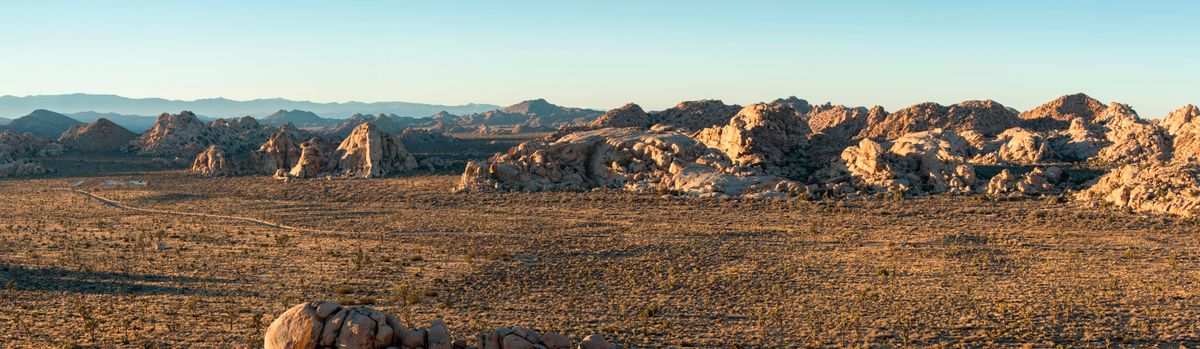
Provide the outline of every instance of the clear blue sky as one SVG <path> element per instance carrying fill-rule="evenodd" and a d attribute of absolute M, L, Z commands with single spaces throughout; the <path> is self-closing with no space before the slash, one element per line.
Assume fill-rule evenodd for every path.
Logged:
<path fill-rule="evenodd" d="M 512 1 L 54 1 L 0 0 L 0 94 L 24 95 L 80 92 L 189 99 L 223 96 L 236 99 L 279 97 L 320 101 L 405 101 L 453 104 L 472 102 L 507 104 L 540 96 L 558 104 L 608 109 L 630 101 L 657 110 L 684 100 L 714 98 L 741 104 L 794 95 L 816 102 L 885 106 L 890 110 L 924 101 L 947 103 L 988 97 L 1023 110 L 1066 93 L 1084 92 L 1104 101 L 1117 100 L 1131 104 L 1145 117 L 1157 117 L 1186 103 L 1200 103 L 1200 1 Z"/>

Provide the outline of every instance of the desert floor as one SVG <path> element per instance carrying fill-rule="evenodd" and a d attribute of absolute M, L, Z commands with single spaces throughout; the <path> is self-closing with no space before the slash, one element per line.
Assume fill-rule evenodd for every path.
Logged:
<path fill-rule="evenodd" d="M 606 192 L 574 193 L 452 194 L 457 175 L 431 174 L 379 180 L 304 180 L 285 183 L 266 178 L 199 178 L 176 171 L 109 173 L 94 177 L 2 180 L 0 188 L 0 347 L 257 347 L 270 320 L 292 305 L 314 299 L 368 305 L 395 314 L 415 326 L 443 316 L 456 337 L 470 337 L 494 327 L 519 325 L 571 334 L 574 341 L 595 332 L 632 347 L 983 346 L 1192 346 L 1200 344 L 1200 243 L 1196 221 L 1091 208 L 1056 198 L 996 202 L 976 196 L 869 200 L 781 201 L 698 199 Z M 71 185 L 134 207 L 248 217 L 313 229 L 299 232 L 230 219 L 132 211 L 107 205 L 65 188 Z M 144 180 L 147 185 L 105 184 L 103 180 Z"/>

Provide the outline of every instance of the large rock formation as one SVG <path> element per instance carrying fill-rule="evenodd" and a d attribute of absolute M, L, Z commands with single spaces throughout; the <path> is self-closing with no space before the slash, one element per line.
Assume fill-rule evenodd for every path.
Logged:
<path fill-rule="evenodd" d="M 738 166 L 748 167 L 753 166 L 764 166 L 770 174 L 791 174 L 789 170 L 794 169 L 797 161 L 802 161 L 800 153 L 811 131 L 806 123 L 795 116 L 794 110 L 784 105 L 754 104 L 741 109 L 725 126 L 714 126 L 695 133 L 695 139 L 714 149 L 721 151 Z"/>
<path fill-rule="evenodd" d="M 164 113 L 157 118 L 156 124 L 130 143 L 142 154 L 160 156 L 191 156 L 188 154 L 196 154 L 209 146 L 197 141 L 202 137 L 201 134 L 205 132 L 206 125 L 197 118 L 195 114 L 189 111 L 184 111 L 178 114 Z"/>
<path fill-rule="evenodd" d="M 1136 164 L 1125 165 L 1103 176 L 1092 186 L 1077 195 L 1079 199 L 1096 201 L 1138 212 L 1170 213 L 1187 217 L 1196 216 L 1200 211 L 1200 165 L 1192 163 L 1169 163 L 1147 162 Z"/>
<path fill-rule="evenodd" d="M 295 164 L 283 177 L 289 176 L 299 178 L 311 178 L 318 177 L 329 172 L 336 167 L 336 158 L 332 156 L 335 154 L 333 145 L 320 137 L 315 137 L 300 144 L 300 156 Z M 281 172 L 277 171 L 273 174 L 280 176 Z"/>
<path fill-rule="evenodd" d="M 369 123 L 358 126 L 338 147 L 337 151 L 339 155 L 336 171 L 342 176 L 347 177 L 367 178 L 378 177 L 409 171 L 416 168 L 418 164 L 414 156 L 408 153 L 398 135 L 381 132 Z"/>
<path fill-rule="evenodd" d="M 296 139 L 300 132 L 289 124 L 285 124 L 253 153 L 251 157 L 250 171 L 254 173 L 267 174 L 275 174 L 281 170 L 285 172 L 289 171 L 299 162 L 302 150 Z"/>
<path fill-rule="evenodd" d="M 1107 110 L 1102 122 L 1107 131 L 1105 135 L 1108 145 L 1097 154 L 1097 162 L 1104 164 L 1118 165 L 1134 163 L 1144 161 L 1157 161 L 1168 160 L 1171 155 L 1171 140 L 1166 131 L 1154 124 L 1141 119 L 1137 115 L 1129 106 L 1116 103 L 1112 103 Z"/>
<path fill-rule="evenodd" d="M 62 134 L 57 141 L 68 149 L 87 151 L 117 151 L 124 150 L 137 135 L 130 131 L 104 118 L 100 118 L 90 124 L 74 126 Z"/>
<path fill-rule="evenodd" d="M 1044 134 L 1032 132 L 1022 128 L 1012 128 L 1001 133 L 991 140 L 983 143 L 979 153 L 971 162 L 998 165 L 1030 165 L 1050 162 L 1055 159 L 1055 153 L 1050 144 L 1049 140 Z"/>
<path fill-rule="evenodd" d="M 740 170 L 723 152 L 710 148 L 681 132 L 664 127 L 657 127 L 649 130 L 634 128 L 607 128 L 571 133 L 554 140 L 543 139 L 524 143 L 485 162 L 470 162 L 464 172 L 458 189 L 462 191 L 580 191 L 598 188 L 618 188 L 638 192 L 654 192 L 675 191 L 701 195 L 801 195 L 787 179 Z"/>
<path fill-rule="evenodd" d="M 256 150 L 276 132 L 276 127 L 260 125 L 253 117 L 244 117 L 236 119 L 219 119 L 207 124 L 202 123 L 193 112 L 185 111 L 178 114 L 161 114 L 154 126 L 129 144 L 140 154 L 168 158 L 192 158 L 197 154 L 211 146 L 218 146 L 231 155 L 244 155 Z"/>
<path fill-rule="evenodd" d="M 203 176 L 220 176 L 235 175 L 240 172 L 235 163 L 227 160 L 225 151 L 218 146 L 214 145 L 197 155 L 191 166 L 191 171 Z"/>
<path fill-rule="evenodd" d="M 966 164 L 970 146 L 965 139 L 951 132 L 936 129 L 934 130 L 907 134 L 889 143 L 879 143 L 869 139 L 861 140 L 859 145 L 846 148 L 842 153 L 841 160 L 834 169 L 848 174 L 854 187 L 877 192 L 888 192 L 905 194 L 948 193 L 968 193 L 973 191 L 976 179 L 974 168 Z"/>

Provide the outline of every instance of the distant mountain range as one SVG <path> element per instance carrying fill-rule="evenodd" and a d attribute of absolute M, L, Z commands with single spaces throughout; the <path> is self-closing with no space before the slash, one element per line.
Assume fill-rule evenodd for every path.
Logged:
<path fill-rule="evenodd" d="M 27 114 L 36 109 L 46 109 L 68 114 L 86 112 L 112 113 L 126 115 L 156 116 L 166 112 L 176 113 L 185 109 L 200 115 L 223 118 L 233 118 L 247 115 L 261 118 L 276 110 L 305 110 L 327 118 L 344 119 L 356 113 L 387 114 L 414 117 L 427 117 L 443 110 L 455 114 L 470 114 L 500 109 L 500 106 L 487 104 L 441 105 L 401 102 L 372 102 L 321 103 L 306 101 L 296 101 L 278 98 L 241 101 L 222 98 L 212 98 L 187 101 L 156 98 L 130 98 L 113 95 L 79 94 L 23 96 L 0 95 L 0 116 L 15 117 Z"/>
<path fill-rule="evenodd" d="M 0 125 L 5 125 L 12 121 L 11 119 L 0 117 Z"/>
<path fill-rule="evenodd" d="M 355 113 L 347 118 L 327 118 L 310 111 L 294 109 L 288 110 L 281 109 L 268 115 L 256 118 L 264 124 L 274 126 L 289 124 L 304 130 L 344 137 L 362 123 L 372 123 L 385 132 L 398 133 L 409 127 L 423 128 L 440 133 L 455 133 L 470 132 L 488 134 L 547 132 L 566 125 L 584 125 L 600 115 L 602 111 L 588 109 L 564 107 L 552 104 L 543 99 L 526 100 L 505 108 L 497 107 L 488 111 L 456 115 L 443 110 L 421 117 L 412 117 L 389 113 L 366 114 Z M 64 114 L 37 107 L 33 112 L 0 126 L 0 130 L 9 130 L 19 133 L 29 132 L 39 136 L 56 137 L 74 126 L 106 119 L 119 126 L 135 133 L 141 133 L 154 127 L 160 120 L 160 116 L 136 115 L 107 112 L 85 111 Z M 218 118 L 196 115 L 200 121 L 209 122 Z M 223 118 L 227 120 L 242 119 L 238 117 Z"/>

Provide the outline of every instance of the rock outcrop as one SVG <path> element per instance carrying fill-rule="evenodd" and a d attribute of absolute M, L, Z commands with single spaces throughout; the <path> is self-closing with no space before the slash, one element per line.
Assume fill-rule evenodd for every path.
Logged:
<path fill-rule="evenodd" d="M 1029 165 L 1040 164 L 1053 161 L 1056 157 L 1048 138 L 1044 134 L 1032 132 L 1022 128 L 1011 128 L 997 135 L 995 139 L 984 142 L 979 152 L 971 162 L 997 165 Z"/>
<path fill-rule="evenodd" d="M 1162 119 L 1159 125 L 1165 129 L 1168 134 L 1175 135 L 1186 125 L 1194 123 L 1200 116 L 1200 108 L 1194 105 L 1189 104 L 1170 113 Z"/>
<path fill-rule="evenodd" d="M 1097 162 L 1110 165 L 1120 165 L 1146 161 L 1159 161 L 1168 160 L 1171 155 L 1171 142 L 1170 137 L 1165 130 L 1152 123 L 1140 119 L 1134 111 L 1126 105 L 1114 103 L 1109 106 L 1103 125 L 1108 129 L 1105 135 L 1108 144 L 1097 154 Z"/>
<path fill-rule="evenodd" d="M 379 177 L 414 170 L 418 165 L 414 156 L 408 153 L 400 139 L 397 135 L 381 132 L 371 124 L 367 123 L 359 126 L 345 139 L 341 143 L 336 150 L 339 155 L 336 170 L 342 177 L 370 178 Z"/>
<path fill-rule="evenodd" d="M 753 166 L 764 166 L 771 174 L 787 174 L 794 166 L 811 131 L 804 121 L 796 117 L 793 110 L 788 106 L 765 104 L 755 104 L 744 107 L 725 126 L 714 126 L 695 133 L 695 139 L 714 149 L 721 151 L 738 166 L 748 167 Z"/>
<path fill-rule="evenodd" d="M 454 349 L 467 347 L 487 349 L 571 349 L 570 340 L 562 334 L 552 333 L 541 334 L 531 329 L 523 327 L 500 328 L 479 335 L 473 346 L 464 339 L 456 340 L 450 330 L 440 318 L 432 320 L 429 327 L 407 329 L 396 317 L 368 307 L 356 306 L 347 307 L 327 302 L 309 302 L 296 305 L 282 313 L 269 325 L 264 335 L 264 349 L 346 348 L 369 349 L 402 348 Z M 589 349 L 616 349 L 603 337 L 595 334 L 584 338 L 579 347 Z"/>
<path fill-rule="evenodd" d="M 1122 166 L 1101 177 L 1096 183 L 1077 195 L 1078 199 L 1100 202 L 1137 212 L 1167 213 L 1188 217 L 1196 216 L 1200 211 L 1200 165 L 1192 163 L 1170 163 L 1149 162 Z"/>
<path fill-rule="evenodd" d="M 295 167 L 300 158 L 302 150 L 296 139 L 299 132 L 289 124 L 285 124 L 253 153 L 251 157 L 250 171 L 254 173 L 267 174 L 274 174 L 281 170 L 286 172 Z"/>
<path fill-rule="evenodd" d="M 320 137 L 315 137 L 300 144 L 300 156 L 295 164 L 290 170 L 285 173 L 275 172 L 276 177 L 315 178 L 327 173 L 336 167 L 336 158 L 333 157 L 335 148 L 329 143 Z"/>
<path fill-rule="evenodd" d="M 846 148 L 836 169 L 848 174 L 854 187 L 876 192 L 886 192 L 903 194 L 956 193 L 968 193 L 973 191 L 976 179 L 974 168 L 967 164 L 968 144 L 965 139 L 951 132 L 937 129 L 931 131 L 911 133 L 898 138 L 893 142 L 881 144 L 870 139 L 861 140 L 859 145 Z"/>
<path fill-rule="evenodd" d="M 239 170 L 234 162 L 227 160 L 225 151 L 221 147 L 214 145 L 197 155 L 191 166 L 191 171 L 202 176 L 226 176 L 239 174 Z"/>
<path fill-rule="evenodd" d="M 98 151 L 103 152 L 120 151 L 126 149 L 131 141 L 138 137 L 134 133 L 104 118 L 100 118 L 90 124 L 73 126 L 58 138 L 58 142 L 68 149 L 84 151 Z"/>
<path fill-rule="evenodd" d="M 1044 168 L 1040 167 L 1021 175 L 1015 175 L 1008 169 L 1003 170 L 989 181 L 985 192 L 991 196 L 1003 197 L 1008 196 L 1036 196 L 1061 193 L 1064 189 L 1062 185 L 1064 174 L 1060 168 L 1051 166 Z"/>

